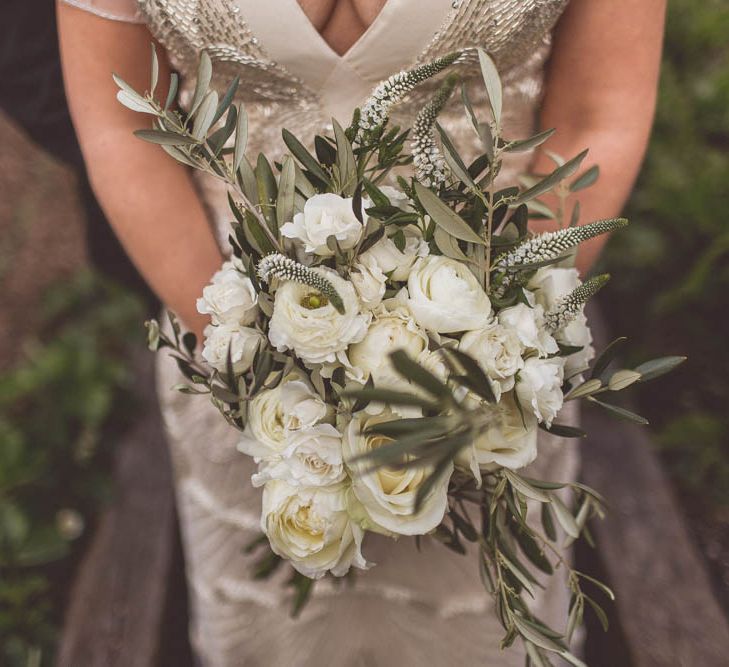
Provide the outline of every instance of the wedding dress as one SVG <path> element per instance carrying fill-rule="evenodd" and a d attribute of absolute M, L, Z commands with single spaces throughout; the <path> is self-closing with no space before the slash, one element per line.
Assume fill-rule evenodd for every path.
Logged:
<path fill-rule="evenodd" d="M 259 532 L 260 490 L 250 486 L 253 462 L 236 450 L 238 436 L 205 397 L 181 395 L 169 389 L 180 380 L 175 364 L 163 354 L 158 356 L 159 393 L 172 452 L 192 607 L 191 640 L 201 663 L 206 666 L 372 666 L 451 665 L 516 666 L 525 663 L 521 646 L 500 650 L 501 628 L 479 580 L 476 554 L 457 555 L 431 539 L 423 539 L 420 553 L 413 538 L 393 540 L 368 533 L 363 554 L 377 566 L 338 587 L 326 581 L 316 585 L 312 599 L 298 620 L 292 619 L 284 569 L 271 579 L 257 580 L 251 576 L 255 555 L 245 554 L 245 547 Z M 388 0 L 371 26 L 343 56 L 337 55 L 314 28 L 296 0 L 70 0 L 64 1 L 110 19 L 143 22 L 167 50 L 171 63 L 183 75 L 182 106 L 190 100 L 199 54 L 205 49 L 214 61 L 214 84 L 222 93 L 235 75 L 240 77 L 238 96 L 249 114 L 249 157 L 262 151 L 275 160 L 284 150 L 279 131 L 285 126 L 304 141 L 325 130 L 332 115 L 346 125 L 355 106 L 360 105 L 379 81 L 396 72 L 464 47 L 481 46 L 494 57 L 504 81 L 504 135 L 514 139 L 533 134 L 552 29 L 569 0 Z M 573 442 L 540 434 L 536 475 L 561 482 L 575 479 L 579 459 Z M 564 583 L 557 574 L 535 602 L 539 617 L 561 630 L 567 617 Z M 198 184 L 222 244 L 230 214 L 221 185 L 197 174 Z M 466 156 L 475 142 L 456 95 L 439 120 Z M 459 65 L 477 107 L 486 109 L 477 63 Z M 500 177 L 508 182 L 529 166 L 530 154 L 513 154 Z M 406 121 L 431 90 L 426 85 L 396 112 L 395 119 Z M 568 413 L 560 421 L 574 424 L 576 415 Z"/>

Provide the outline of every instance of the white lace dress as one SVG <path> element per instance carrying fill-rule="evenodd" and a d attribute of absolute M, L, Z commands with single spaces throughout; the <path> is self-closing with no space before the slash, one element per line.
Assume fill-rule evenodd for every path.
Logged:
<path fill-rule="evenodd" d="M 290 619 L 288 595 L 281 575 L 262 582 L 251 577 L 252 558 L 243 549 L 259 531 L 260 490 L 251 487 L 252 461 L 236 451 L 237 433 L 228 427 L 205 397 L 182 396 L 169 389 L 180 380 L 175 365 L 163 355 L 158 356 L 159 393 L 172 452 L 192 607 L 191 639 L 201 664 L 212 667 L 251 666 L 269 667 L 458 665 L 519 666 L 525 661 L 519 645 L 503 652 L 498 648 L 502 631 L 480 582 L 475 554 L 460 556 L 426 538 L 420 553 L 410 537 L 395 541 L 369 534 L 363 552 L 378 565 L 348 586 L 317 585 L 312 599 L 298 620 Z M 569 0 L 388 0 L 372 25 L 344 56 L 336 55 L 315 29 L 295 0 L 93 0 L 64 0 L 110 19 L 144 22 L 168 51 L 171 62 L 183 76 L 182 103 L 189 99 L 200 52 L 205 49 L 213 59 L 216 85 L 223 92 L 233 75 L 240 76 L 239 96 L 249 115 L 249 156 L 261 151 L 276 159 L 283 150 L 279 129 L 284 126 L 303 139 L 325 130 L 332 115 L 345 125 L 376 83 L 392 74 L 462 47 L 481 46 L 493 56 L 505 81 L 505 136 L 524 137 L 534 130 L 551 31 Z M 549 479 L 567 481 L 575 478 L 579 460 L 573 442 L 540 434 L 538 473 Z M 568 601 L 557 575 L 537 601 L 539 617 L 561 629 Z M 227 205 L 219 185 L 201 178 L 197 181 L 221 240 L 226 237 Z M 467 155 L 472 139 L 459 105 L 454 103 L 440 120 Z M 507 165 L 501 178 L 508 179 L 529 166 L 530 154 L 518 154 Z M 478 78 L 477 66 L 463 65 L 459 72 L 466 78 Z M 417 97 L 398 112 L 407 118 L 418 101 Z M 481 86 L 470 87 L 477 103 Z M 564 415 L 562 422 L 574 423 L 576 415 Z"/>

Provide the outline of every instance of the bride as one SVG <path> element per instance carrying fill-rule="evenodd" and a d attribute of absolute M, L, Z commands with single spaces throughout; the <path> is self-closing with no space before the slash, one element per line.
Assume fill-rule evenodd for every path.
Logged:
<path fill-rule="evenodd" d="M 617 216 L 632 186 L 646 146 L 654 108 L 666 0 L 247 0 L 59 0 L 58 17 L 65 82 L 75 125 L 97 197 L 127 251 L 158 296 L 199 336 L 207 323 L 194 304 L 225 255 L 226 199 L 218 185 L 187 171 L 156 147 L 131 137 L 141 118 L 116 102 L 112 70 L 141 91 L 147 83 L 152 38 L 165 50 L 159 79 L 166 82 L 171 68 L 182 74 L 181 105 L 189 101 L 200 52 L 206 50 L 214 61 L 215 85 L 223 92 L 232 77 L 240 76 L 239 98 L 247 109 L 250 125 L 249 155 L 262 151 L 274 159 L 283 151 L 279 128 L 284 126 L 303 138 L 325 129 L 332 115 L 345 124 L 380 79 L 456 49 L 479 45 L 494 57 L 505 83 L 505 135 L 522 138 L 540 126 L 559 128 L 547 149 L 569 158 L 589 146 L 591 162 L 601 166 L 600 182 L 581 197 L 582 221 Z M 271 579 L 255 580 L 245 546 L 259 531 L 260 494 L 251 487 L 252 461 L 236 451 L 235 436 L 204 397 L 184 397 L 168 389 L 178 381 L 174 364 L 160 354 L 158 364 L 159 391 L 173 459 L 192 607 L 191 638 L 200 665 L 218 666 L 524 664 L 520 647 L 499 650 L 500 626 L 479 583 L 476 558 L 457 555 L 426 539 L 420 554 L 410 538 L 370 540 L 366 556 L 379 566 L 342 587 L 319 585 L 299 620 L 290 619 L 283 572 Z M 540 439 L 539 475 L 565 481 L 576 476 L 579 456 L 570 442 L 546 435 Z M 560 628 L 567 614 L 564 588 L 556 577 L 538 601 L 538 616 Z M 505 166 L 506 178 L 528 171 L 546 172 L 553 164 L 547 151 L 536 155 L 520 154 Z M 456 104 L 440 120 L 468 156 L 469 131 Z M 594 238 L 576 259 L 584 273 L 597 257 L 600 241 Z M 465 80 L 479 76 L 470 65 L 459 66 Z"/>

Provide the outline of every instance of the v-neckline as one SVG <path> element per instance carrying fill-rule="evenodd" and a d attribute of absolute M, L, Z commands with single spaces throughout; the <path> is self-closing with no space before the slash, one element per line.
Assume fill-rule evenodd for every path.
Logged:
<path fill-rule="evenodd" d="M 292 0 L 295 7 L 299 14 L 301 20 L 307 24 L 317 37 L 323 48 L 330 52 L 333 57 L 340 60 L 347 60 L 350 53 L 356 50 L 359 44 L 364 40 L 366 41 L 368 33 L 373 32 L 377 30 L 377 24 L 386 12 L 387 6 L 395 0 L 385 0 L 377 14 L 371 22 L 354 42 L 349 46 L 345 52 L 341 54 L 337 53 L 331 45 L 313 23 L 302 7 L 298 0 Z"/>

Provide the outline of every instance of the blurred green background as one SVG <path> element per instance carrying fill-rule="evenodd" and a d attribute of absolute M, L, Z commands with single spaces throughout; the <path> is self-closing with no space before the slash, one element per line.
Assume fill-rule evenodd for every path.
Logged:
<path fill-rule="evenodd" d="M 729 610 L 729 418 L 729 313 L 725 304 L 729 286 L 729 6 L 728 0 L 671 0 L 657 121 L 647 160 L 627 213 L 634 225 L 611 241 L 603 262 L 615 278 L 602 299 L 612 330 L 630 337 L 629 354 L 637 360 L 664 354 L 688 354 L 689 360 L 682 370 L 663 379 L 658 391 L 650 386 L 634 397 L 651 421 L 655 443 L 671 474 L 725 606 Z M 99 279 L 80 261 L 45 282 L 31 300 L 33 315 L 23 333 L 23 343 L 4 356 L 0 380 L 0 632 L 0 665 L 39 665 L 50 657 L 61 620 L 69 579 L 93 522 L 109 494 L 109 453 L 134 405 L 127 362 L 132 348 L 140 345 L 142 306 L 132 295 Z M 18 271 L 15 247 L 28 235 L 28 212 L 21 196 L 15 209 L 5 214 L 9 221 L 0 240 L 0 280 Z M 45 165 L 44 158 L 36 155 L 34 164 Z"/>

